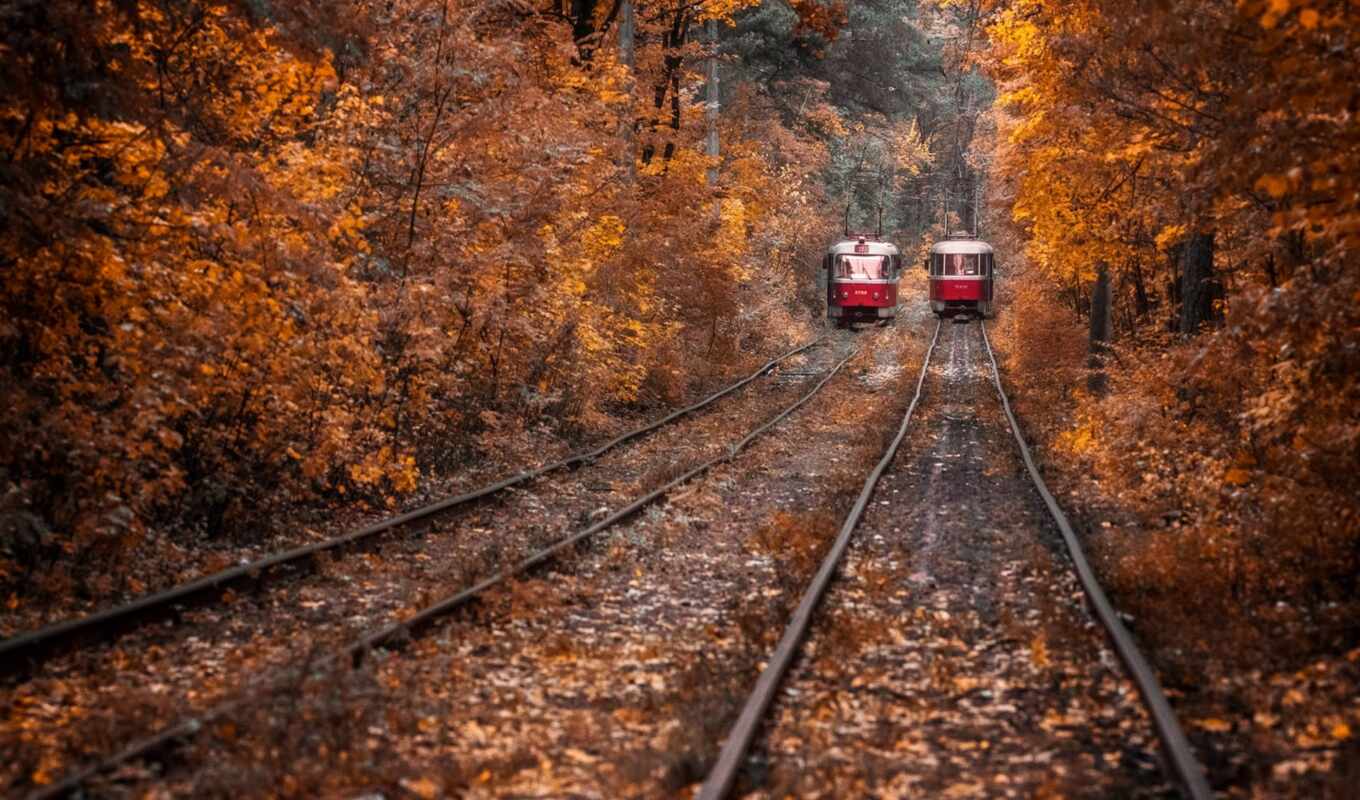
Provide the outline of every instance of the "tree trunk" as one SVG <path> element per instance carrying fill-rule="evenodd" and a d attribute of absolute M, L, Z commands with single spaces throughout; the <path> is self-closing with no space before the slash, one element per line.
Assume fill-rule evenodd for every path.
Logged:
<path fill-rule="evenodd" d="M 1213 270 L 1215 234 L 1211 231 L 1194 233 L 1184 247 L 1181 263 L 1181 310 L 1179 331 L 1183 334 L 1196 334 L 1202 325 L 1215 319 L 1215 301 L 1221 294 Z"/>
<path fill-rule="evenodd" d="M 711 187 L 716 185 L 718 177 L 718 169 L 716 161 L 719 156 L 719 143 L 718 124 L 720 99 L 717 56 L 718 42 L 717 19 L 710 19 L 705 22 L 706 36 L 710 50 L 706 64 L 706 122 L 707 126 L 706 147 L 706 155 L 714 161 L 707 170 L 707 184 Z"/>
<path fill-rule="evenodd" d="M 618 45 L 620 62 L 627 68 L 632 82 L 629 87 L 629 94 L 633 92 L 636 79 L 635 58 L 636 24 L 632 0 L 619 0 L 619 24 Z M 636 142 L 637 125 L 636 121 L 623 129 L 625 170 L 630 184 L 636 182 Z"/>
<path fill-rule="evenodd" d="M 619 32 L 619 40 L 620 62 L 631 69 L 635 64 L 635 38 L 636 32 L 634 10 L 632 0 L 621 0 L 620 5 Z"/>
<path fill-rule="evenodd" d="M 654 112 L 648 131 L 653 137 L 660 123 L 660 116 L 668 94 L 674 94 L 671 98 L 672 110 L 671 128 L 674 132 L 679 130 L 681 121 L 680 90 L 680 78 L 679 71 L 683 64 L 683 57 L 679 50 L 685 45 L 688 22 L 687 12 L 683 8 L 677 11 L 670 30 L 663 35 L 662 41 L 665 54 L 663 62 L 664 68 L 661 79 L 655 86 L 653 102 Z M 643 147 L 640 159 L 644 165 L 650 164 L 656 152 L 655 142 L 649 139 Z M 673 154 L 676 142 L 672 139 L 666 143 L 663 159 L 668 161 Z"/>
<path fill-rule="evenodd" d="M 1097 263 L 1097 279 L 1092 291 L 1089 338 L 1087 389 L 1096 395 L 1103 395 L 1107 387 L 1107 376 L 1105 370 L 1105 363 L 1108 353 L 1111 330 L 1111 295 L 1108 265 L 1104 261 Z"/>
<path fill-rule="evenodd" d="M 1141 259 L 1136 257 L 1133 261 L 1133 270 L 1132 275 L 1134 286 L 1134 293 L 1136 321 L 1141 324 L 1146 321 L 1150 310 L 1149 300 L 1141 268 Z"/>
<path fill-rule="evenodd" d="M 1167 252 L 1166 266 L 1168 271 L 1168 277 L 1165 285 L 1168 314 L 1166 320 L 1166 330 L 1173 332 L 1179 330 L 1182 293 L 1181 270 L 1185 243 L 1180 243 L 1171 246 Z"/>

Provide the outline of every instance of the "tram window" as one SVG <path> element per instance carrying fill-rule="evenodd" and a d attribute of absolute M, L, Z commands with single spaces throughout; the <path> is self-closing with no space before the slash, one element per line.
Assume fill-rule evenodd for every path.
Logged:
<path fill-rule="evenodd" d="M 887 257 L 879 255 L 868 256 L 864 255 L 840 255 L 837 260 L 836 278 L 852 278 L 875 280 L 886 278 Z"/>
<path fill-rule="evenodd" d="M 979 274 L 979 254 L 950 254 L 946 257 L 945 274 L 951 276 L 975 276 Z"/>
<path fill-rule="evenodd" d="M 943 274 L 944 255 L 937 253 L 930 255 L 929 268 L 930 274 L 938 276 Z"/>

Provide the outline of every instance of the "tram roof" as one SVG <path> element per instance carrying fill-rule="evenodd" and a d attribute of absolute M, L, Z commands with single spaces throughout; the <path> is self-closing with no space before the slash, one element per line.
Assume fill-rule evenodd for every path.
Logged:
<path fill-rule="evenodd" d="M 993 248 L 984 241 L 972 239 L 964 239 L 962 240 L 946 240 L 938 242 L 931 248 L 931 253 L 948 254 L 970 254 L 993 253 Z"/>
<path fill-rule="evenodd" d="M 865 254 L 874 255 L 895 255 L 899 254 L 898 248 L 890 242 L 865 237 L 861 243 L 869 248 Z M 861 244 L 860 238 L 848 238 L 831 245 L 828 251 L 830 255 L 851 254 L 856 254 L 855 246 Z"/>

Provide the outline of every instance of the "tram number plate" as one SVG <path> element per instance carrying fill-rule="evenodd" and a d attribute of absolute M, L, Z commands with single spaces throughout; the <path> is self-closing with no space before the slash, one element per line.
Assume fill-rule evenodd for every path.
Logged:
<path fill-rule="evenodd" d="M 854 252 L 857 254 L 867 254 L 869 249 L 867 244 L 861 243 L 857 243 L 854 248 Z"/>

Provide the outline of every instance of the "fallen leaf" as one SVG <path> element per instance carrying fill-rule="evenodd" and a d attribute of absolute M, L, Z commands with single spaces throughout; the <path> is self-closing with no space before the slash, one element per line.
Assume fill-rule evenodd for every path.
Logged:
<path fill-rule="evenodd" d="M 403 788 L 424 800 L 433 800 L 441 794 L 441 786 L 436 782 L 428 777 L 423 777 L 418 779 L 401 779 L 400 784 Z"/>
<path fill-rule="evenodd" d="M 575 748 L 567 748 L 565 754 L 570 758 L 580 763 L 590 765 L 598 762 L 598 758 L 594 757 L 582 750 Z"/>

